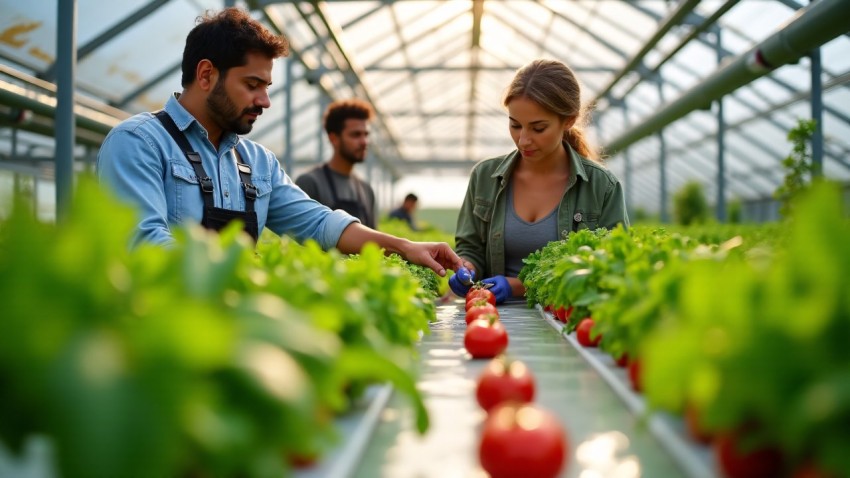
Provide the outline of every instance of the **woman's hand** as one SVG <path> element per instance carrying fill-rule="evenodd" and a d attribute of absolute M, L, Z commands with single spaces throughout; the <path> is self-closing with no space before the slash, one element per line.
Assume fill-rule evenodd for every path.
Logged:
<path fill-rule="evenodd" d="M 506 277 L 502 275 L 498 275 L 480 281 L 484 284 L 493 284 L 489 289 L 495 296 L 497 304 L 501 304 L 512 295 L 512 288 L 510 283 Z"/>
<path fill-rule="evenodd" d="M 461 297 L 464 297 L 471 287 L 474 281 L 475 276 L 475 272 L 465 267 L 459 267 L 453 276 L 450 277 L 448 282 L 452 292 Z"/>

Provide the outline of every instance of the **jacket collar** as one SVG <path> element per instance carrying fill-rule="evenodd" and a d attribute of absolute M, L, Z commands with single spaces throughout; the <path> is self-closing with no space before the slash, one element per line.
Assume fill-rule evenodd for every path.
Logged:
<path fill-rule="evenodd" d="M 503 157 L 494 171 L 491 177 L 495 179 L 508 177 L 512 171 L 520 157 L 520 153 L 517 149 Z M 583 157 L 576 152 L 565 140 L 563 144 L 569 155 L 571 165 L 570 174 L 572 183 L 572 177 L 580 177 L 587 183 L 588 177 L 582 161 Z"/>

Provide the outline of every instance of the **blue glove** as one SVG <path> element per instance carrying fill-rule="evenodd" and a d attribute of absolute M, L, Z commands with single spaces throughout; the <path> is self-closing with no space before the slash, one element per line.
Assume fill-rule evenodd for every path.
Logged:
<path fill-rule="evenodd" d="M 464 297 L 473 284 L 475 273 L 470 271 L 464 267 L 460 267 L 455 274 L 451 276 L 448 282 L 453 293 L 461 297 Z"/>
<path fill-rule="evenodd" d="M 501 304 L 512 295 L 512 289 L 510 284 L 506 277 L 501 275 L 499 275 L 485 279 L 481 281 L 484 284 L 494 284 L 489 290 L 494 294 L 497 304 Z"/>

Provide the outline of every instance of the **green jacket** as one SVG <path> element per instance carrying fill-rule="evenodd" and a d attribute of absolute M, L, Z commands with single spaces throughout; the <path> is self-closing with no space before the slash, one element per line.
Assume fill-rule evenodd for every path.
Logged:
<path fill-rule="evenodd" d="M 504 237 L 506 201 L 505 190 L 514 167 L 521 155 L 516 150 L 511 153 L 482 161 L 473 168 L 467 191 L 458 219 L 456 231 L 456 251 L 458 255 L 475 265 L 477 278 L 485 278 L 505 274 Z M 621 223 L 628 228 L 623 188 L 618 179 L 609 171 L 600 165 L 581 156 L 565 143 L 571 162 L 569 184 L 558 207 L 557 224 L 562 237 L 568 233 L 580 229 L 612 228 Z"/>

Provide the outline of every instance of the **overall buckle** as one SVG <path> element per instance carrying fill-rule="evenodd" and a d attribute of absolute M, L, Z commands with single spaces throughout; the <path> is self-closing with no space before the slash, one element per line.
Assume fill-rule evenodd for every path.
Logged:
<path fill-rule="evenodd" d="M 252 201 L 256 199 L 258 195 L 258 191 L 256 186 L 252 184 L 242 183 L 245 191 L 245 195 L 247 199 Z"/>
<path fill-rule="evenodd" d="M 210 177 L 206 176 L 207 177 L 199 178 L 202 191 L 206 193 L 211 193 L 214 191 L 212 179 Z"/>

